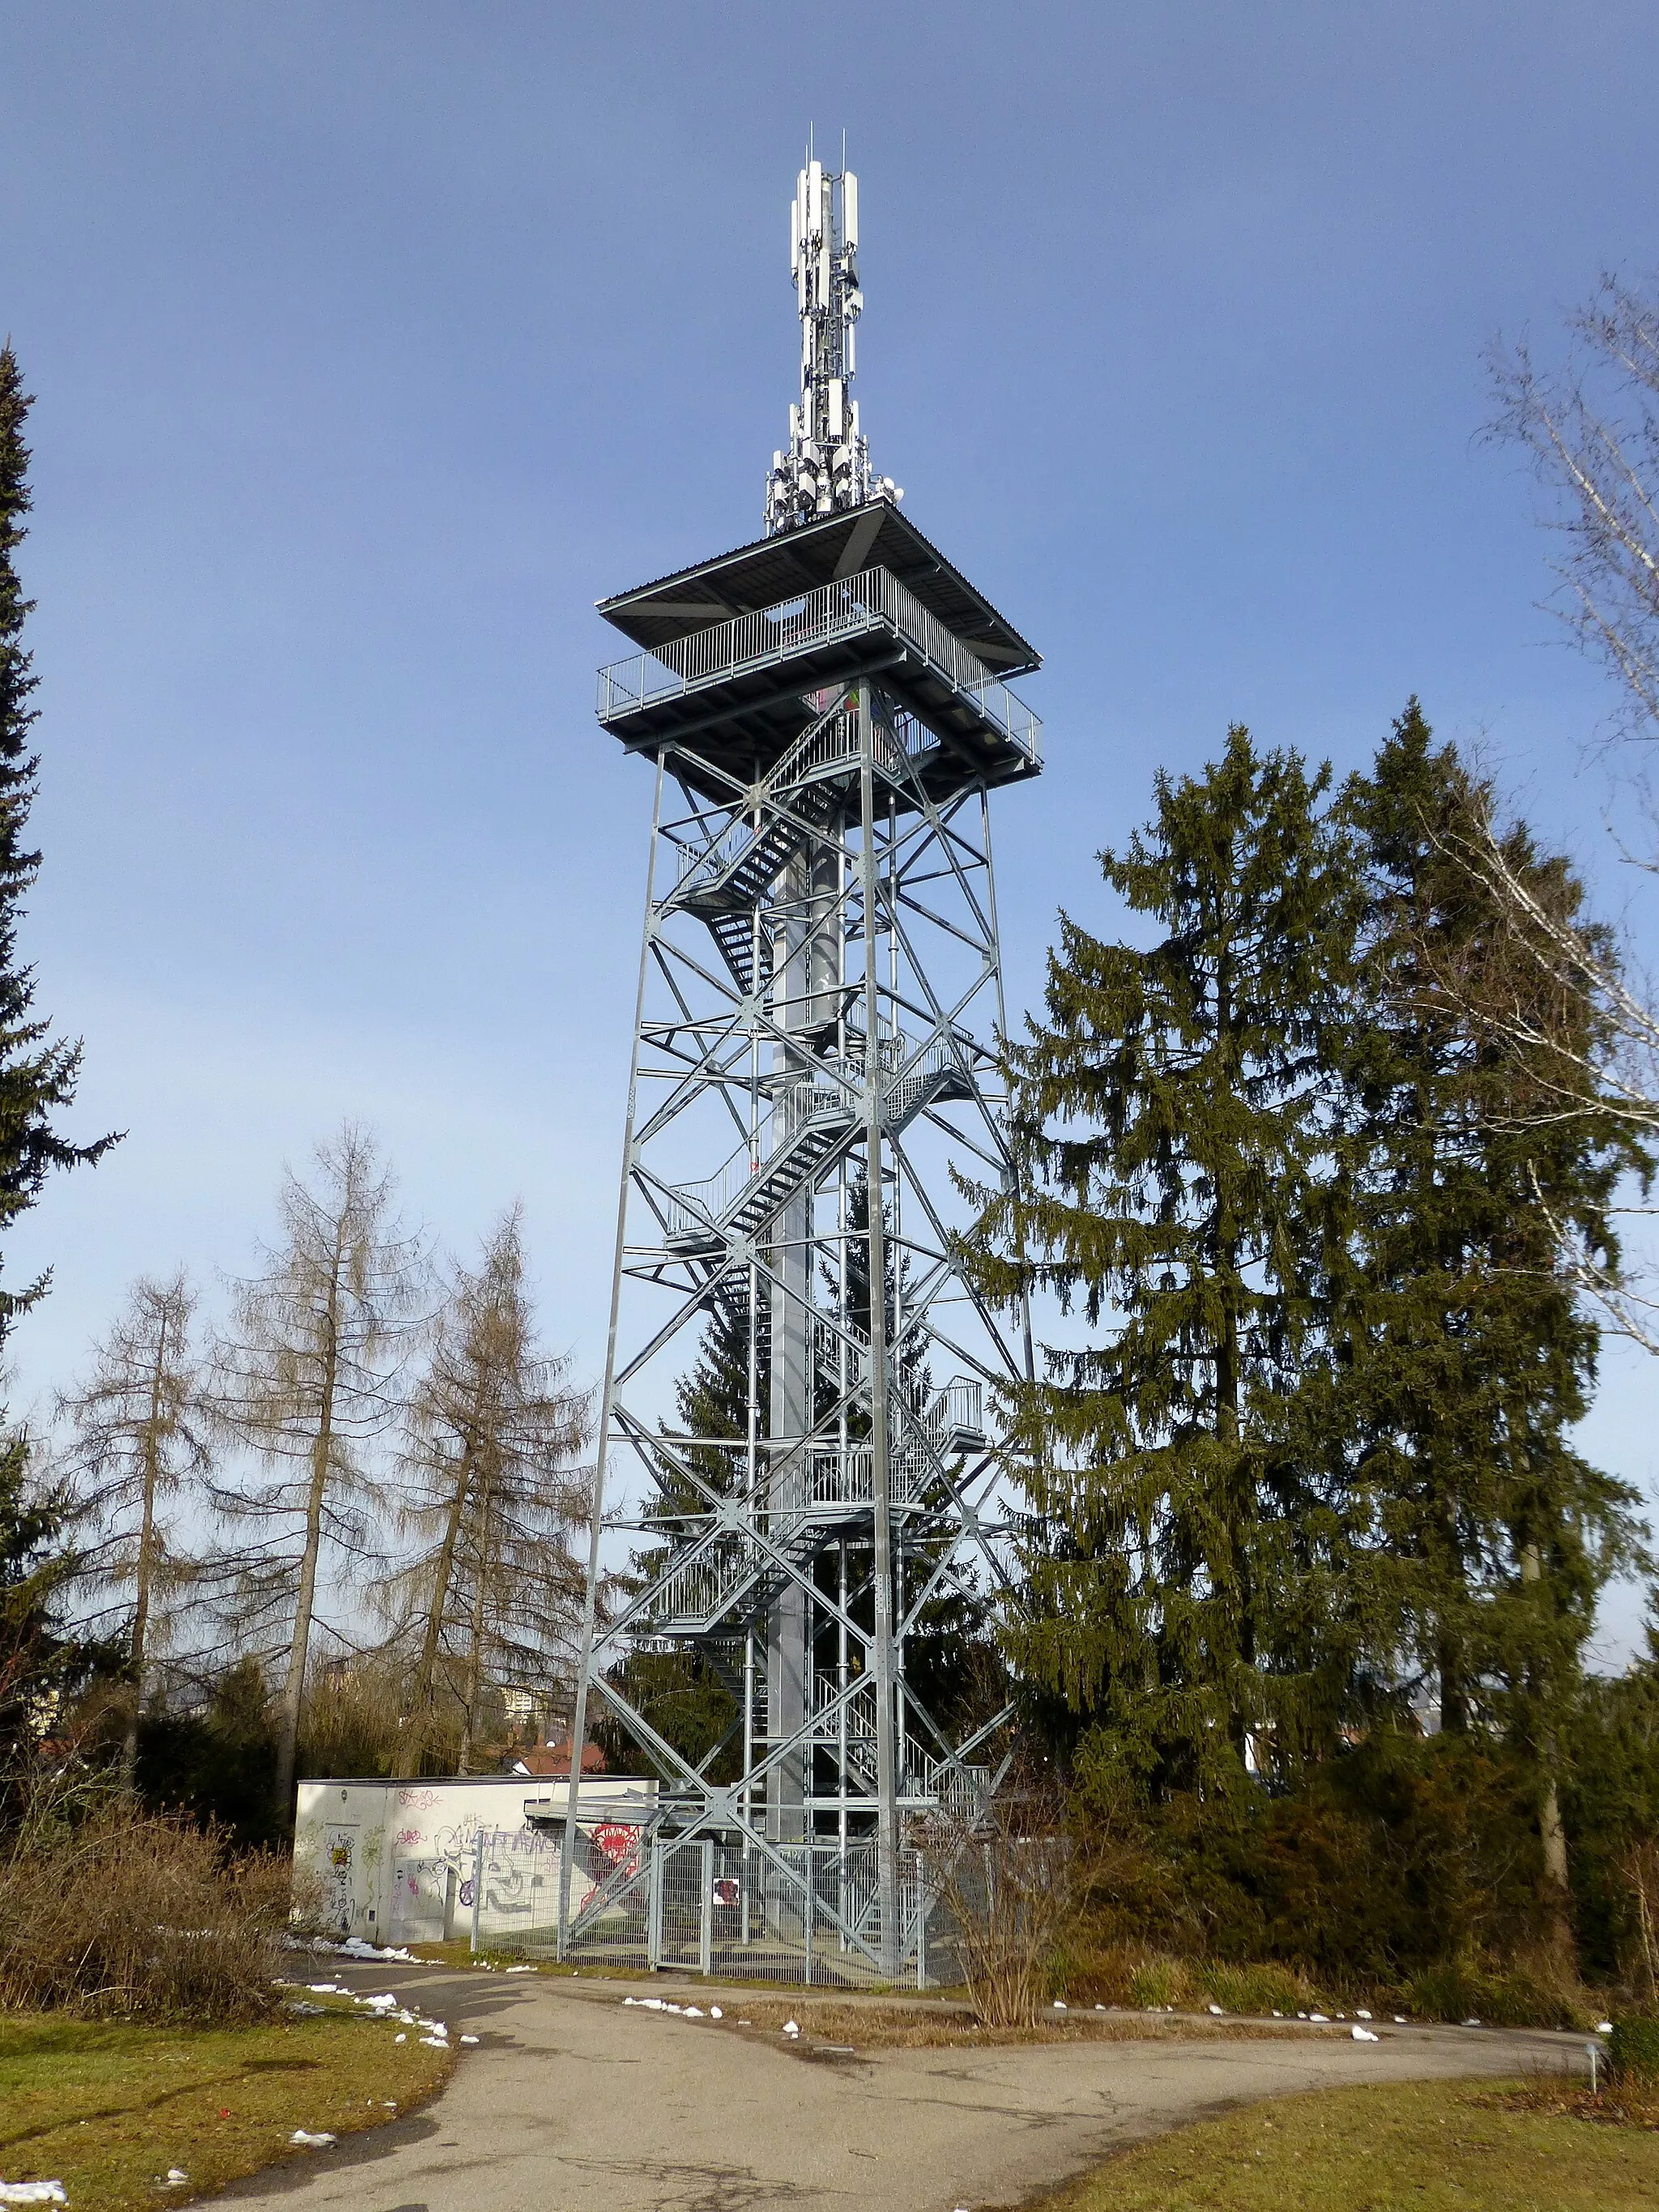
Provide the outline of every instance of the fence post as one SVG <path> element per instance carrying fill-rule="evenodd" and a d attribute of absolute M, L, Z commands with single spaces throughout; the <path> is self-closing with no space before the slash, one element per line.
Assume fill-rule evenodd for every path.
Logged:
<path fill-rule="evenodd" d="M 805 1884 L 804 1945 L 804 1972 L 805 1986 L 811 1988 L 812 1982 L 813 1939 L 816 1917 L 816 1894 L 814 1874 L 813 1846 L 809 1844 L 804 1849 Z"/>
<path fill-rule="evenodd" d="M 484 1832 L 481 1826 L 476 1834 L 474 1859 L 473 1896 L 471 1906 L 470 1951 L 475 1956 L 480 1949 L 480 1923 L 483 1898 L 484 1856 Z"/>
<path fill-rule="evenodd" d="M 927 1942 L 928 1903 L 926 1887 L 925 1864 L 922 1852 L 919 1849 L 915 1855 L 916 1879 L 916 1984 L 919 1992 L 927 1987 Z"/>
<path fill-rule="evenodd" d="M 663 1860 L 662 1838 L 659 1836 L 652 1838 L 649 1848 L 648 1866 L 647 1942 L 648 1971 L 656 1972 L 660 1964 Z"/>
<path fill-rule="evenodd" d="M 714 1842 L 711 1836 L 703 1838 L 701 1847 L 700 1972 L 706 1978 L 712 1971 L 713 1899 Z"/>

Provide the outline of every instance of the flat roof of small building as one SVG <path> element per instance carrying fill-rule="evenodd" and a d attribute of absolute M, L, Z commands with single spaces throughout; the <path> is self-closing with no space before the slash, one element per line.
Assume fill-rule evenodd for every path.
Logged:
<path fill-rule="evenodd" d="M 886 568 L 992 672 L 1001 677 L 1029 672 L 1041 665 L 1039 653 L 890 501 L 878 499 L 750 544 L 597 603 L 599 613 L 647 652 L 735 616 L 772 607 L 836 580 L 878 567 Z"/>

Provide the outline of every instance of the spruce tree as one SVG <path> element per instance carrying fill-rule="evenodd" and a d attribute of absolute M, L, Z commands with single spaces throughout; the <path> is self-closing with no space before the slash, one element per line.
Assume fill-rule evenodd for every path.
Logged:
<path fill-rule="evenodd" d="M 1233 728 L 1224 758 L 1197 778 L 1158 777 L 1154 822 L 1101 863 L 1108 884 L 1161 932 L 1149 949 L 1103 940 L 1062 914 L 1060 945 L 1049 957 L 1045 1014 L 1008 1053 L 1016 1176 L 989 1204 L 973 1265 L 988 1295 L 1050 1292 L 1079 1324 L 1073 1340 L 1048 1346 L 1043 1377 L 1014 1397 L 1014 1432 L 1030 1469 L 1024 1584 L 1008 1627 L 1014 1668 L 1097 1759 L 1139 1786 L 1233 1790 L 1271 1741 L 1279 1760 L 1330 1739 L 1345 1705 L 1351 1660 L 1349 1561 L 1341 1505 L 1289 1443 L 1283 1406 L 1317 1344 L 1327 1238 L 1328 1032 L 1339 1016 L 1355 921 L 1348 851 L 1321 817 L 1327 779 L 1288 753 L 1259 756 L 1243 728 Z"/>
<path fill-rule="evenodd" d="M 1492 796 L 1432 734 L 1413 699 L 1367 777 L 1352 778 L 1342 798 L 1367 878 L 1367 909 L 1352 1020 L 1343 1031 L 1340 1072 L 1346 1104 L 1340 1147 L 1353 1215 L 1350 1269 L 1337 1301 L 1340 1364 L 1304 1394 L 1304 1407 L 1345 1444 L 1354 1493 L 1364 1497 L 1399 1625 L 1401 1663 L 1432 1687 L 1447 1732 L 1503 1729 L 1534 1763 L 1547 1895 L 1563 1915 L 1567 1868 L 1557 1797 L 1562 1739 L 1599 1590 L 1634 1542 L 1632 1491 L 1591 1468 L 1570 1441 L 1595 1376 L 1598 1331 L 1556 1258 L 1559 1224 L 1608 1263 L 1615 1257 L 1609 1209 L 1620 1173 L 1644 1164 L 1589 1097 L 1577 1113 L 1536 1109 L 1552 1097 L 1541 1067 L 1530 1093 L 1525 1059 L 1496 1050 L 1467 1010 L 1471 995 L 1544 988 L 1547 979 L 1516 962 L 1488 888 L 1460 859 L 1468 824 L 1490 814 Z M 1540 854 L 1520 826 L 1504 838 L 1505 861 L 1553 915 L 1581 927 L 1582 889 L 1562 859 Z M 1554 990 L 1548 1021 L 1593 1052 L 1595 1006 Z"/>
<path fill-rule="evenodd" d="M 51 1170 L 94 1162 L 118 1139 L 108 1135 L 87 1146 L 71 1144 L 59 1133 L 52 1117 L 73 1103 L 82 1062 L 82 1046 L 52 1037 L 49 1024 L 34 1015 L 34 971 L 18 961 L 16 939 L 22 902 L 38 876 L 41 855 L 27 843 L 27 818 L 38 787 L 39 757 L 29 749 L 36 710 L 29 704 L 38 683 L 21 638 L 33 603 L 24 599 L 14 562 L 31 503 L 27 478 L 30 454 L 22 435 L 32 398 L 25 394 L 15 355 L 9 343 L 0 349 L 0 1242 L 18 1216 L 33 1206 Z M 43 1294 L 49 1279 L 45 1274 L 18 1291 L 0 1291 L 0 1346 L 17 1317 Z"/>

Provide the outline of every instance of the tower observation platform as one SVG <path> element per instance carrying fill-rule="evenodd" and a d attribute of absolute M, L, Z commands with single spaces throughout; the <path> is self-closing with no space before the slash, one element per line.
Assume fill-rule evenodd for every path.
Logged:
<path fill-rule="evenodd" d="M 600 726 L 653 769 L 654 798 L 572 1767 L 593 1726 L 619 1734 L 657 1772 L 656 1811 L 636 1850 L 596 1863 L 572 1782 L 565 1808 L 556 1936 L 560 1954 L 825 1982 L 929 1978 L 929 1836 L 972 1819 L 994 1784 L 1009 1713 L 991 1628 L 1005 1580 L 1007 1463 L 995 1431 L 996 1386 L 1030 1373 L 1030 1330 L 981 1303 L 957 1265 L 980 1188 L 1009 1176 L 998 1049 L 1005 1018 L 990 837 L 990 793 L 1041 772 L 1041 724 L 1009 684 L 1039 666 L 1032 646 L 900 511 L 897 487 L 872 474 L 852 386 L 857 319 L 857 179 L 808 161 L 791 208 L 791 259 L 802 326 L 801 390 L 768 479 L 763 538 L 599 603 L 634 651 L 599 672 Z"/>

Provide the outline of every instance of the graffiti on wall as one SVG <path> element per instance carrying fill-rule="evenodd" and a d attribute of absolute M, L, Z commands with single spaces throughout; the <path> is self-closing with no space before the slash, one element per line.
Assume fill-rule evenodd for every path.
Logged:
<path fill-rule="evenodd" d="M 325 1831 L 323 1871 L 325 1886 L 324 1918 L 329 1929 L 343 1936 L 350 1934 L 353 1909 L 353 1873 L 358 1830 L 354 1826 L 331 1826 Z"/>

